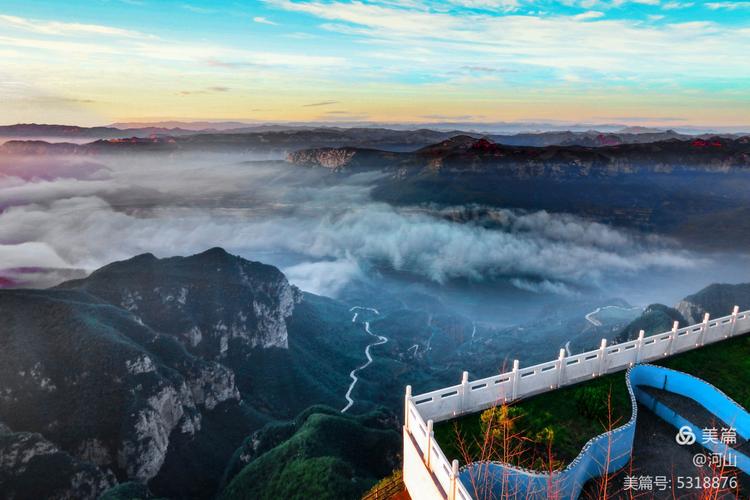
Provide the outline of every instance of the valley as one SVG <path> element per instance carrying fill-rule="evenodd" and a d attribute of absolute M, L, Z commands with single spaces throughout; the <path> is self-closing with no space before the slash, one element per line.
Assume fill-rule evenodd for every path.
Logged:
<path fill-rule="evenodd" d="M 410 304 L 365 307 L 296 291 L 275 268 L 236 257 L 216 248 L 192 257 L 161 259 L 146 255 L 108 265 L 84 279 L 66 282 L 52 290 L 0 291 L 0 310 L 6 319 L 3 334 L 1 442 L 4 449 L 30 447 L 30 440 L 46 440 L 49 452 L 34 444 L 14 468 L 3 468 L 9 492 L 26 488 L 33 470 L 51 455 L 66 464 L 45 483 L 36 485 L 40 494 L 99 495 L 119 483 L 118 492 L 144 484 L 148 495 L 179 497 L 219 495 L 223 498 L 249 498 L 254 487 L 238 485 L 264 484 L 264 494 L 281 494 L 287 484 L 269 480 L 287 472 L 267 469 L 293 463 L 273 458 L 275 454 L 291 453 L 299 434 L 321 436 L 350 425 L 357 434 L 373 432 L 374 446 L 386 446 L 377 460 L 354 466 L 348 446 L 333 447 L 330 438 L 320 442 L 321 449 L 294 467 L 331 467 L 312 459 L 317 455 L 344 461 L 326 474 L 357 474 L 356 491 L 364 491 L 396 466 L 400 440 L 397 432 L 403 385 L 410 383 L 422 392 L 457 382 L 463 369 L 482 377 L 503 370 L 513 357 L 521 357 L 526 364 L 550 358 L 562 346 L 584 350 L 604 336 L 610 338 L 639 326 L 656 306 L 630 324 L 635 309 L 622 303 L 559 309 L 539 321 L 498 330 L 431 303 L 424 297 L 392 296 Z M 727 302 L 748 302 L 747 285 L 709 288 L 680 302 L 680 311 L 691 318 L 719 309 Z M 329 476 L 322 497 L 353 494 Z M 668 320 L 648 323 L 649 333 L 663 330 Z M 88 474 L 86 483 L 73 483 L 70 474 Z M 541 340 L 547 348 L 532 347 Z M 250 478 L 265 475 L 262 483 Z"/>
<path fill-rule="evenodd" d="M 528 365 L 556 357 L 561 348 L 571 355 L 648 330 L 700 317 L 703 300 L 689 295 L 709 283 L 750 281 L 740 237 L 727 246 L 722 231 L 736 232 L 734 224 L 716 224 L 745 203 L 745 164 L 728 165 L 745 146 L 738 138 L 723 138 L 731 152 L 706 168 L 669 166 L 634 168 L 615 153 L 583 146 L 551 146 L 543 161 L 531 160 L 535 147 L 496 146 L 484 139 L 448 136 L 420 153 L 398 150 L 323 154 L 324 166 L 307 163 L 305 150 L 289 161 L 263 159 L 258 152 L 156 152 L 170 142 L 126 141 L 96 147 L 136 148 L 138 153 L 114 154 L 80 144 L 60 157 L 38 143 L 20 160 L 6 148 L 0 156 L 0 174 L 18 184 L 3 197 L 0 231 L 7 263 L 0 273 L 9 289 L 0 291 L 0 311 L 3 315 L 0 444 L 19 458 L 3 469 L 4 487 L 26 492 L 36 471 L 53 459 L 61 471 L 33 487 L 39 496 L 135 498 L 253 498 L 295 494 L 326 498 L 355 498 L 399 466 L 401 416 L 404 385 L 422 393 L 457 383 L 465 370 L 476 378 L 506 370 L 516 358 Z M 363 436 L 378 452 L 364 461 L 349 444 Z M 735 297 L 722 288 L 706 292 L 720 309 Z M 621 154 L 637 158 L 644 145 L 631 136 L 632 148 Z M 388 140 L 417 140 L 405 132 L 388 132 Z M 669 146 L 678 151 L 695 149 L 691 139 Z M 706 238 L 703 219 L 710 218 L 715 237 Z M 304 487 L 289 477 L 310 477 Z M 694 195 L 698 187 L 713 186 L 704 195 Z M 516 157 L 505 166 L 504 154 Z"/>

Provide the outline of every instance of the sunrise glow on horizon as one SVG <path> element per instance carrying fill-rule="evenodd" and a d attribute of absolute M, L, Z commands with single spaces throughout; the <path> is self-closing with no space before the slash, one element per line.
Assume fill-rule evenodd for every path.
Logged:
<path fill-rule="evenodd" d="M 541 121 L 576 123 L 616 123 L 665 126 L 750 126 L 750 65 L 745 51 L 750 44 L 750 1 L 687 2 L 658 0 L 567 0 L 562 2 L 518 0 L 301 1 L 297 0 L 235 1 L 75 0 L 68 2 L 6 0 L 0 7 L 0 98 L 3 103 L 3 124 L 27 122 L 99 125 L 122 121 L 207 120 L 415 123 L 460 122 Z"/>

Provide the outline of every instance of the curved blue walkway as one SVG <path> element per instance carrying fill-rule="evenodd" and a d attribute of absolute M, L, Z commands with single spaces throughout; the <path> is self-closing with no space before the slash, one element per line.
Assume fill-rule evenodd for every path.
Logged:
<path fill-rule="evenodd" d="M 593 438 L 584 446 L 580 454 L 564 470 L 550 474 L 523 469 L 501 462 L 475 462 L 464 467 L 460 473 L 460 478 L 469 491 L 475 491 L 476 484 L 482 497 L 537 499 L 557 498 L 566 499 L 577 499 L 586 481 L 618 470 L 628 464 L 631 460 L 637 415 L 637 401 L 650 408 L 660 417 L 678 429 L 686 425 L 691 427 L 698 438 L 697 442 L 713 453 L 726 454 L 728 446 L 721 443 L 702 444 L 701 440 L 702 430 L 687 419 L 656 399 L 641 387 L 650 387 L 671 392 L 692 399 L 718 418 L 736 429 L 738 436 L 744 439 L 750 438 L 750 413 L 714 386 L 698 378 L 681 372 L 658 366 L 644 364 L 631 367 L 626 374 L 626 383 L 631 399 L 632 411 L 630 420 L 622 426 Z M 750 457 L 732 449 L 732 453 L 737 459 L 736 467 L 750 475 Z"/>

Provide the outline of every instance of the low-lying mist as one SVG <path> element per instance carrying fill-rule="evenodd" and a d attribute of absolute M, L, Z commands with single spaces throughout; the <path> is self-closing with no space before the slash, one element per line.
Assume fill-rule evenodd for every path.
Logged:
<path fill-rule="evenodd" d="M 384 267 L 441 286 L 459 282 L 502 282 L 524 295 L 569 298 L 582 295 L 617 296 L 638 304 L 673 301 L 714 281 L 748 280 L 747 266 L 740 266 L 741 257 L 702 255 L 680 249 L 675 242 L 649 235 L 631 233 L 571 215 L 470 206 L 452 207 L 395 207 L 371 201 L 369 193 L 379 174 L 363 174 L 344 177 L 293 166 L 282 162 L 246 161 L 227 155 L 204 155 L 197 157 L 184 156 L 67 158 L 5 158 L 0 161 L 0 281 L 4 286 L 46 286 L 109 263 L 148 251 L 160 256 L 187 255 L 218 245 L 245 257 L 277 265 L 303 290 L 337 297 L 351 281 L 376 280 Z"/>

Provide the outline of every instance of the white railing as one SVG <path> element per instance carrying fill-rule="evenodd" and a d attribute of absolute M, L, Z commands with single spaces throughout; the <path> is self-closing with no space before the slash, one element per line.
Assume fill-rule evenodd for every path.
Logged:
<path fill-rule="evenodd" d="M 458 461 L 449 462 L 435 440 L 432 431 L 433 423 L 480 411 L 500 404 L 517 400 L 607 374 L 623 370 L 640 362 L 649 362 L 749 332 L 750 328 L 750 311 L 740 312 L 736 306 L 731 315 L 713 320 L 706 314 L 702 323 L 681 328 L 676 321 L 671 331 L 646 337 L 642 330 L 636 340 L 609 346 L 604 338 L 598 349 L 567 357 L 563 348 L 557 359 L 521 369 L 519 360 L 514 360 L 512 371 L 470 382 L 465 371 L 460 384 L 418 395 L 412 397 L 410 385 L 406 389 L 404 416 L 404 480 L 411 496 L 414 500 L 429 499 L 468 500 L 472 498 L 457 476 Z"/>
<path fill-rule="evenodd" d="M 458 459 L 449 462 L 434 437 L 432 420 L 425 422 L 411 399 L 407 387 L 407 395 L 405 405 L 404 446 L 403 460 L 404 464 L 403 473 L 404 481 L 413 500 L 426 499 L 471 500 L 472 497 L 458 478 Z"/>

